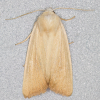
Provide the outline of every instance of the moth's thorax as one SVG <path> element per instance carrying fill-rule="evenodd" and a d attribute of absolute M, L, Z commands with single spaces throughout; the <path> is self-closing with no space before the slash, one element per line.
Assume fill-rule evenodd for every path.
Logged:
<path fill-rule="evenodd" d="M 45 31 L 47 33 L 54 31 L 56 31 L 56 30 L 58 27 L 60 20 L 60 19 L 54 12 L 49 10 L 48 8 L 45 12 L 42 12 L 44 13 L 40 16 L 39 17 L 37 21 L 39 26 L 39 28 L 41 31 Z"/>

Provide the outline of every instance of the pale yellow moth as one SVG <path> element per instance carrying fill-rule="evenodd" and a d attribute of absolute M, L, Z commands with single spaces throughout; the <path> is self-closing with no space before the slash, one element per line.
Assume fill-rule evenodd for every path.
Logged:
<path fill-rule="evenodd" d="M 70 54 L 69 45 L 66 33 L 63 25 L 61 21 L 62 18 L 61 18 L 55 14 L 53 9 L 49 8 L 50 9 L 45 10 L 38 18 L 34 25 L 33 29 L 30 35 L 23 41 L 19 43 L 18 44 L 22 43 L 28 39 L 30 36 L 30 39 L 27 54 L 26 58 L 24 74 L 23 83 L 23 94 L 25 98 L 29 98 L 33 96 L 38 95 L 42 93 L 46 92 L 46 89 L 49 88 L 53 91 L 57 93 L 61 94 L 65 96 L 69 96 L 72 94 L 73 88 L 72 71 L 72 67 Z M 67 9 L 81 10 L 83 9 L 68 8 Z M 71 18 L 71 19 L 67 19 L 69 20 L 73 19 L 74 17 Z M 58 9 L 60 8 L 55 8 Z M 32 13 L 31 11 L 30 13 Z M 26 15 L 25 13 L 24 15 Z M 22 14 L 21 16 L 23 16 Z M 17 16 L 16 18 L 18 18 Z M 15 19 L 14 17 L 13 19 Z M 64 18 L 63 20 L 65 20 Z"/>

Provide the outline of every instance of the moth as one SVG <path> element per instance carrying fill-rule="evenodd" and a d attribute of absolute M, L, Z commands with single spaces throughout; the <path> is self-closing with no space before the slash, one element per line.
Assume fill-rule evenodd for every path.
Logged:
<path fill-rule="evenodd" d="M 46 89 L 49 88 L 53 91 L 60 94 L 65 96 L 69 96 L 72 94 L 73 88 L 72 68 L 70 53 L 68 40 L 67 37 L 66 32 L 63 25 L 61 21 L 62 18 L 61 18 L 55 14 L 53 9 L 49 8 L 50 9 L 45 10 L 38 18 L 34 25 L 33 29 L 30 35 L 23 41 L 19 43 L 18 44 L 22 43 L 28 39 L 30 36 L 29 46 L 28 44 L 28 49 L 26 57 L 24 73 L 23 84 L 23 89 L 22 89 L 24 97 L 27 98 L 27 97 L 29 98 L 40 94 L 46 92 Z M 71 19 L 67 19 L 69 20 L 73 19 L 74 17 L 71 18 Z"/>
<path fill-rule="evenodd" d="M 48 8 L 50 9 L 45 10 L 38 18 L 34 25 L 30 38 L 27 54 L 25 64 L 24 74 L 23 85 L 23 94 L 25 98 L 27 97 L 29 98 L 33 96 L 38 95 L 42 93 L 46 92 L 46 89 L 49 88 L 53 91 L 60 94 L 68 96 L 72 94 L 73 87 L 72 76 L 72 70 L 71 59 L 70 54 L 68 41 L 66 33 L 63 25 L 61 21 L 60 17 L 55 14 L 52 9 Z"/>

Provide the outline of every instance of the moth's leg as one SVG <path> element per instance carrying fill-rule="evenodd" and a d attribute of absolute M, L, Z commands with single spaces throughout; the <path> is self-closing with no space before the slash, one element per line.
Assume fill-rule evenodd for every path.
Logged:
<path fill-rule="evenodd" d="M 73 41 L 68 44 L 70 44 L 75 43 Z"/>
<path fill-rule="evenodd" d="M 75 16 L 71 17 L 73 18 L 68 19 L 64 19 L 60 17 L 61 20 L 67 21 L 71 20 L 75 18 Z"/>
<path fill-rule="evenodd" d="M 26 41 L 30 38 L 31 34 L 31 32 L 28 37 L 24 40 L 14 45 L 17 45 L 22 43 Z"/>

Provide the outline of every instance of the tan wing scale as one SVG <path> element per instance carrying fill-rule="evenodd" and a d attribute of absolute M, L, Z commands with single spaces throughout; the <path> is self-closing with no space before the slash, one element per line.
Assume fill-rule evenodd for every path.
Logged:
<path fill-rule="evenodd" d="M 41 38 L 39 31 L 37 24 L 38 23 L 35 23 L 30 39 L 30 40 L 27 53 L 25 65 L 24 75 L 23 84 L 23 93 L 24 97 L 28 97 L 29 98 L 31 97 L 45 92 L 48 86 L 47 85 L 45 78 L 45 69 L 43 68 L 45 65 L 44 60 L 45 62 L 45 57 L 44 44 L 42 40 L 42 36 Z"/>
<path fill-rule="evenodd" d="M 62 24 L 63 23 L 60 23 L 56 34 L 55 38 L 53 42 L 54 43 L 52 47 L 52 55 L 51 59 L 52 57 L 51 61 L 52 59 L 51 63 L 52 61 L 51 70 L 49 88 L 53 91 L 60 94 L 67 96 L 70 96 L 72 93 L 73 89 L 72 74 L 72 68 L 70 54 L 68 41 L 66 33 L 64 28 Z"/>

